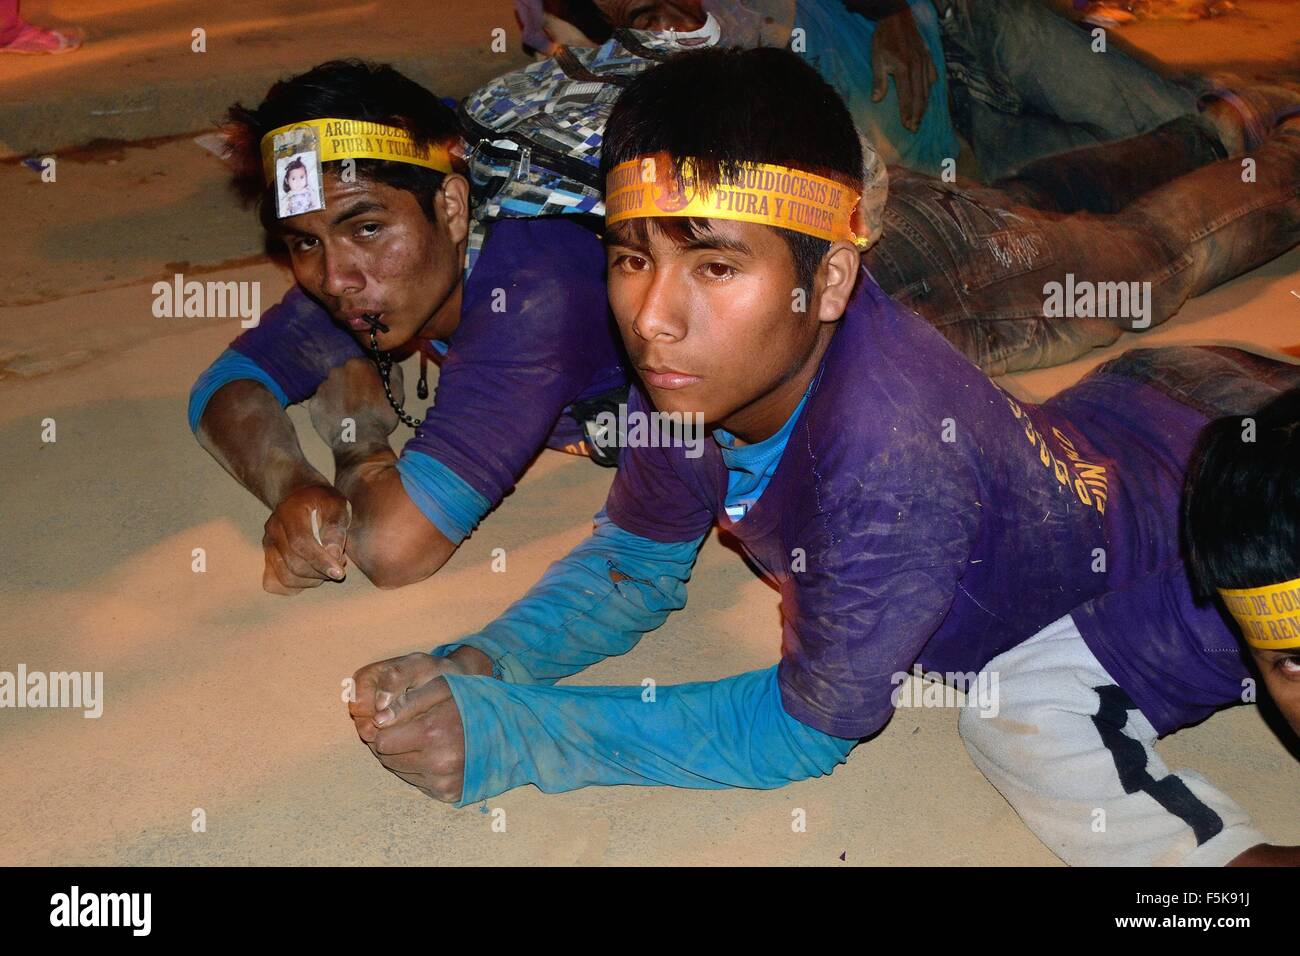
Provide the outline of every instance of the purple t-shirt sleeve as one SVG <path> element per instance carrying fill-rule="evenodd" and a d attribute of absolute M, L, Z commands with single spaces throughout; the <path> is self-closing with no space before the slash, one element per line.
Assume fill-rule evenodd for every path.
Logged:
<path fill-rule="evenodd" d="M 276 381 L 291 404 L 301 402 L 313 395 L 332 370 L 353 358 L 365 356 L 365 352 L 347 330 L 335 323 L 324 308 L 295 284 L 282 299 L 263 314 L 257 326 L 244 331 L 231 343 L 230 348 L 253 361 Z"/>
<path fill-rule="evenodd" d="M 631 447 L 623 449 L 618 469 L 607 499 L 606 511 L 611 520 L 624 530 L 661 543 L 669 543 L 695 540 L 708 533 L 714 522 L 714 515 L 706 496 L 680 474 L 671 459 L 681 460 L 682 450 L 678 448 Z M 644 411 L 648 405 L 639 390 L 634 388 L 628 402 L 629 416 Z"/>
<path fill-rule="evenodd" d="M 807 548 L 805 570 L 794 572 L 783 586 L 783 641 L 779 677 L 785 709 L 791 716 L 827 734 L 848 738 L 866 737 L 884 726 L 893 712 L 894 675 L 908 671 L 953 605 L 977 531 L 978 520 L 972 513 L 969 475 L 938 454 L 922 457 L 925 444 L 936 441 L 909 442 L 912 458 L 903 468 L 899 454 L 881 454 L 839 489 L 818 484 L 823 502 L 805 528 L 790 535 L 789 542 Z"/>
<path fill-rule="evenodd" d="M 563 411 L 606 366 L 618 366 L 605 288 L 605 257 L 599 238 L 578 224 L 560 219 L 504 220 L 493 224 L 464 290 L 461 318 L 441 367 L 434 404 L 403 450 L 435 457 L 495 506 L 508 494 L 530 461 L 545 445 Z"/>

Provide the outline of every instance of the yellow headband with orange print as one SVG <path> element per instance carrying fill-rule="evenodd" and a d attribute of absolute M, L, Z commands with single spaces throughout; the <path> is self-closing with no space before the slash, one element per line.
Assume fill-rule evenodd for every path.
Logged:
<path fill-rule="evenodd" d="M 367 121 L 333 118 L 324 118 L 303 121 L 283 126 L 269 132 L 263 137 L 260 145 L 265 177 L 269 184 L 276 179 L 276 159 L 278 155 L 296 148 L 302 139 L 309 139 L 319 152 L 318 161 L 322 163 L 346 159 L 373 159 L 411 164 L 446 173 L 453 171 L 448 150 L 443 144 L 425 148 L 417 145 L 408 132 L 401 128 Z"/>
<path fill-rule="evenodd" d="M 1300 578 L 1262 588 L 1236 589 L 1218 589 L 1227 609 L 1237 621 L 1248 644 L 1259 649 L 1286 649 L 1300 647 Z"/>
<path fill-rule="evenodd" d="M 683 161 L 679 180 L 672 158 L 665 154 L 653 156 L 645 156 L 616 165 L 607 176 L 605 201 L 607 226 L 629 219 L 667 216 L 725 219 L 790 229 L 829 241 L 848 241 L 863 249 L 870 242 L 865 230 L 856 224 L 861 194 L 839 182 L 801 170 L 770 164 L 744 164 L 737 174 L 724 180 L 709 193 L 698 190 L 693 160 Z"/>

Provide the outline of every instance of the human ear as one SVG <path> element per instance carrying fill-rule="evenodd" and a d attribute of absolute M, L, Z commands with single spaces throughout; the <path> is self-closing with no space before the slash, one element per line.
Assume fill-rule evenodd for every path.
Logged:
<path fill-rule="evenodd" d="M 454 246 L 466 240 L 469 228 L 469 185 L 465 177 L 458 174 L 447 174 L 434 198 L 434 202 L 437 219 L 447 229 L 450 240 Z"/>
<path fill-rule="evenodd" d="M 838 321 L 846 309 L 855 287 L 860 265 L 860 253 L 856 247 L 846 242 L 837 242 L 832 245 L 820 264 L 814 284 L 817 291 L 817 320 L 823 322 Z"/>

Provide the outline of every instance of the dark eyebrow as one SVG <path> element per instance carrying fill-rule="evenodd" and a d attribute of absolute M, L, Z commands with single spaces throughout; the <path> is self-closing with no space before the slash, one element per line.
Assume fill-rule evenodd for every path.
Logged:
<path fill-rule="evenodd" d="M 374 211 L 387 211 L 387 207 L 377 200 L 371 199 L 361 199 L 350 205 L 341 209 L 330 222 L 330 226 L 336 226 L 349 219 Z"/>
<path fill-rule="evenodd" d="M 1300 647 L 1292 648 L 1254 648 L 1267 656 L 1271 660 L 1276 660 L 1288 657 L 1300 656 Z"/>
<path fill-rule="evenodd" d="M 648 236 L 643 229 L 639 237 L 635 231 L 620 224 L 606 228 L 603 239 L 605 246 L 619 246 L 629 248 L 639 252 L 648 252 Z"/>
<path fill-rule="evenodd" d="M 377 200 L 369 199 L 362 199 L 340 210 L 330 222 L 330 227 L 336 226 L 349 219 L 374 211 L 387 211 L 387 207 Z M 313 234 L 293 227 L 277 220 L 273 230 L 274 234 L 280 237 L 297 237 L 316 238 Z"/>
<path fill-rule="evenodd" d="M 752 250 L 746 243 L 738 239 L 714 233 L 704 233 L 681 247 L 688 251 L 712 249 L 735 254 L 751 258 L 755 257 Z"/>
<path fill-rule="evenodd" d="M 750 258 L 755 258 L 752 248 L 742 240 L 707 230 L 697 232 L 694 237 L 683 243 L 678 243 L 678 247 L 683 251 L 716 250 L 731 253 Z M 607 229 L 604 239 L 606 246 L 619 246 L 629 248 L 639 252 L 647 252 L 649 248 L 648 230 L 635 230 L 624 228 L 620 224 Z"/>

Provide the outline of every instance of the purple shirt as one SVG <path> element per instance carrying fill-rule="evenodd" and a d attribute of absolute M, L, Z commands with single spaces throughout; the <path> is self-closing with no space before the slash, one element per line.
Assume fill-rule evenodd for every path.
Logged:
<path fill-rule="evenodd" d="M 510 491 L 528 463 L 543 446 L 569 450 L 584 437 L 580 425 L 563 412 L 572 402 L 608 391 L 627 381 L 606 298 L 604 251 L 597 236 L 573 221 L 554 219 L 506 220 L 491 224 L 478 260 L 465 282 L 460 323 L 442 361 L 434 403 L 403 450 L 435 457 L 495 506 Z M 311 397 L 333 368 L 366 353 L 351 334 L 297 286 L 254 327 L 241 334 L 230 346 L 268 371 L 293 404 Z"/>
<path fill-rule="evenodd" d="M 698 538 L 715 522 L 735 536 L 782 592 L 783 632 L 779 677 L 785 709 L 799 720 L 835 737 L 863 737 L 881 729 L 891 714 L 892 677 L 919 661 L 927 671 L 970 673 L 1094 596 L 1138 582 L 1177 559 L 1176 504 L 1182 457 L 1205 418 L 1162 406 L 1142 411 L 1134 384 L 1090 378 L 1041 406 L 1015 402 L 953 348 L 925 321 L 891 300 L 864 271 L 767 490 L 743 519 L 732 523 L 723 510 L 728 476 L 716 442 L 708 441 L 702 458 L 688 459 L 683 448 L 626 450 L 606 507 L 612 520 L 625 530 L 663 542 Z M 1120 430 L 1133 417 L 1145 421 Z"/>
<path fill-rule="evenodd" d="M 1176 562 L 1130 587 L 1106 593 L 1072 612 L 1072 617 L 1093 654 L 1117 683 L 1127 692 L 1161 736 L 1200 721 L 1225 705 L 1244 702 L 1245 682 L 1250 676 L 1239 640 L 1214 603 L 1195 604 L 1184 564 Z"/>
<path fill-rule="evenodd" d="M 258 324 L 244 331 L 230 343 L 230 348 L 253 361 L 271 376 L 284 392 L 289 404 L 299 403 L 312 396 L 331 370 L 353 358 L 364 357 L 366 353 L 344 326 L 334 322 L 327 311 L 295 284 L 285 295 L 281 301 L 264 312 Z"/>

